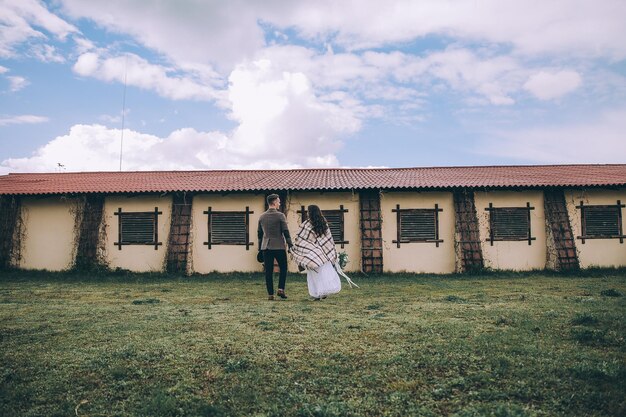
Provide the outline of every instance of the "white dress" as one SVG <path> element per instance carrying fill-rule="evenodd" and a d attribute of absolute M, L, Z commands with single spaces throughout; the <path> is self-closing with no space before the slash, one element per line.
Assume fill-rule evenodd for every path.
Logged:
<path fill-rule="evenodd" d="M 312 297 L 317 298 L 331 294 L 338 293 L 341 289 L 341 282 L 339 276 L 332 263 L 328 262 L 317 269 L 317 271 L 310 269 L 307 270 L 307 281 L 309 293 Z"/>

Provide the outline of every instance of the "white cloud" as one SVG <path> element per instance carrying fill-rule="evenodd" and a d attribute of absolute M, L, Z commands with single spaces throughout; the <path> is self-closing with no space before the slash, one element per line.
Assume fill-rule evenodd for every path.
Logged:
<path fill-rule="evenodd" d="M 120 137 L 120 131 L 115 129 L 110 130 L 98 125 L 74 125 L 68 135 L 58 137 L 36 151 L 32 157 L 26 158 L 14 158 L 3 161 L 2 166 L 15 171 L 49 172 L 55 170 L 58 163 L 63 164 L 68 171 L 116 170 L 115 160 L 119 161 Z M 125 139 L 125 146 L 129 159 L 127 167 L 131 170 L 136 164 L 136 160 L 144 157 L 149 149 L 159 142 L 159 138 L 149 135 L 144 135 L 128 130 Z"/>
<path fill-rule="evenodd" d="M 312 3 L 303 1 L 254 3 L 234 1 L 225 4 L 188 1 L 159 3 L 146 15 L 146 2 L 142 0 L 63 0 L 64 11 L 77 18 L 86 17 L 113 31 L 129 34 L 144 45 L 165 55 L 171 60 L 173 68 L 153 64 L 135 55 L 130 55 L 138 72 L 128 84 L 155 91 L 166 98 L 181 99 L 217 100 L 219 106 L 225 106 L 220 83 L 238 63 L 267 58 L 275 66 L 292 73 L 301 72 L 307 76 L 317 94 L 326 95 L 340 90 L 349 93 L 370 114 L 393 114 L 398 110 L 388 103 L 386 111 L 362 102 L 376 100 L 404 102 L 425 97 L 418 89 L 435 91 L 442 85 L 468 96 L 460 98 L 465 104 L 513 105 L 517 99 L 516 95 L 525 88 L 541 99 L 555 98 L 572 90 L 576 81 L 561 73 L 560 90 L 556 84 L 547 89 L 536 86 L 542 78 L 531 78 L 523 55 L 538 55 L 564 52 L 574 56 L 601 56 L 617 59 L 626 56 L 626 46 L 618 35 L 626 32 L 621 17 L 626 17 L 626 9 L 619 1 L 607 0 L 593 5 L 577 0 L 572 1 L 505 3 L 496 0 L 472 1 L 421 1 L 395 0 L 383 8 L 378 1 L 364 0 L 356 7 L 348 2 L 321 1 Z M 123 82 L 121 57 L 106 57 L 76 36 L 77 50 L 83 52 L 73 68 L 77 73 L 108 81 Z M 433 35 L 446 37 L 455 46 L 442 50 L 433 49 L 421 56 L 395 51 L 353 53 L 361 48 L 407 42 Z M 281 45 L 288 40 L 284 34 L 277 37 L 277 44 L 267 45 L 264 30 L 273 33 L 289 28 L 303 37 L 326 46 L 324 54 L 301 46 Z M 333 45 L 344 46 L 349 52 L 333 53 Z M 482 42 L 481 51 L 469 46 Z M 590 27 L 598 28 L 592 34 L 586 31 Z M 214 66 L 218 67 L 223 77 L 215 73 Z M 410 118 L 423 116 L 410 113 Z"/>
<path fill-rule="evenodd" d="M 527 70 L 514 58 L 507 56 L 482 56 L 468 49 L 462 48 L 448 48 L 442 51 L 430 52 L 421 56 L 396 51 L 386 52 L 343 53 L 339 54 L 330 53 L 316 54 L 309 49 L 297 46 L 273 46 L 260 51 L 260 56 L 271 61 L 273 65 L 289 71 L 305 73 L 311 80 L 316 89 L 347 92 L 354 97 L 359 97 L 369 100 L 399 101 L 424 103 L 425 91 L 430 90 L 433 85 L 443 82 L 453 91 L 481 96 L 493 105 L 509 105 L 515 102 L 512 96 L 520 90 L 523 82 L 527 79 Z"/>
<path fill-rule="evenodd" d="M 619 0 L 605 0 L 593 2 L 582 0 L 559 0 L 547 2 L 539 0 L 531 0 L 520 2 L 504 2 L 500 0 L 485 0 L 478 2 L 471 0 L 399 0 L 387 2 L 383 8 L 377 0 L 361 0 L 356 8 L 352 2 L 337 2 L 330 0 L 323 2 L 300 2 L 295 6 L 285 8 L 281 14 L 273 14 L 274 22 L 280 26 L 297 28 L 306 36 L 313 39 L 321 36 L 334 39 L 339 44 L 350 49 L 363 49 L 412 40 L 429 35 L 441 35 L 460 40 L 478 41 L 511 45 L 519 52 L 532 55 L 537 54 L 566 52 L 584 56 L 604 56 L 618 60 L 626 57 L 626 45 L 622 41 L 626 36 L 626 4 Z"/>
<path fill-rule="evenodd" d="M 69 34 L 78 32 L 78 30 L 73 26 L 49 11 L 41 2 L 34 0 L 20 0 L 18 1 L 4 1 L 0 3 L 0 57 L 14 57 L 16 53 L 14 48 L 26 41 L 45 41 L 48 37 L 41 29 L 53 35 L 60 40 L 64 40 Z"/>
<path fill-rule="evenodd" d="M 16 92 L 24 88 L 30 84 L 28 80 L 26 78 L 19 76 L 7 76 L 6 78 L 9 80 L 10 84 L 10 91 L 12 92 Z"/>
<path fill-rule="evenodd" d="M 0 73 L 9 83 L 9 89 L 8 91 L 12 92 L 16 92 L 24 88 L 31 83 L 24 77 L 20 76 L 16 76 L 4 75 L 10 71 L 7 67 L 0 66 Z"/>
<path fill-rule="evenodd" d="M 481 143 L 478 153 L 519 160 L 550 164 L 561 163 L 626 163 L 626 141 L 623 136 L 626 129 L 626 108 L 604 111 L 600 116 L 593 120 L 560 126 L 542 126 L 512 131 L 501 131 L 491 132 L 492 139 Z"/>
<path fill-rule="evenodd" d="M 40 61 L 47 62 L 61 63 L 65 62 L 65 58 L 57 52 L 57 50 L 54 46 L 50 45 L 43 44 L 34 45 L 31 49 L 31 55 Z"/>
<path fill-rule="evenodd" d="M 5 115 L 0 117 L 0 126 L 4 126 L 14 124 L 30 124 L 43 123 L 49 121 L 49 118 L 44 116 L 28 115 L 23 115 L 9 116 Z"/>
<path fill-rule="evenodd" d="M 150 63 L 137 55 L 131 54 L 115 57 L 101 57 L 97 52 L 86 52 L 78 57 L 72 69 L 78 74 L 85 77 L 92 77 L 109 82 L 115 81 L 122 83 L 126 81 L 128 85 L 148 90 L 154 90 L 161 96 L 176 100 L 186 99 L 199 100 L 213 100 L 221 97 L 218 91 L 204 80 L 196 80 L 193 74 L 187 73 L 178 76 L 176 69 Z"/>
<path fill-rule="evenodd" d="M 559 88 L 552 84 L 550 89 L 538 87 L 542 82 L 540 75 L 530 79 L 519 54 L 536 55 L 566 52 L 572 56 L 626 58 L 626 44 L 620 40 L 626 36 L 626 6 L 618 0 L 604 0 L 593 4 L 580 0 L 558 0 L 548 3 L 537 0 L 507 4 L 496 0 L 472 1 L 426 0 L 422 1 L 394 0 L 384 8 L 375 0 L 362 0 L 357 8 L 350 2 L 321 1 L 312 3 L 304 1 L 251 3 L 240 1 L 221 3 L 188 1 L 154 3 L 150 13 L 144 12 L 151 4 L 143 0 L 62 0 L 63 11 L 75 18 L 87 18 L 112 31 L 128 34 L 144 45 L 167 56 L 173 64 L 171 68 L 149 62 L 135 55 L 130 60 L 137 71 L 128 84 L 152 90 L 165 97 L 176 99 L 216 100 L 222 107 L 224 96 L 218 92 L 225 77 L 237 64 L 254 59 L 268 59 L 286 71 L 305 73 L 318 94 L 327 94 L 333 90 L 350 91 L 353 97 L 398 101 L 419 95 L 415 88 L 393 85 L 388 78 L 391 73 L 397 76 L 396 81 L 407 81 L 431 88 L 426 82 L 441 82 L 456 91 L 476 95 L 462 99 L 467 103 L 489 103 L 495 105 L 512 105 L 526 80 L 526 88 L 541 99 L 555 98 L 571 90 L 576 82 L 573 78 L 561 77 Z M 108 81 L 123 82 L 121 56 L 113 57 L 95 50 L 93 43 L 78 35 L 75 28 L 31 0 L 29 9 L 37 9 L 38 21 L 50 21 L 47 26 L 61 37 L 72 33 L 80 56 L 74 67 L 76 73 Z M 397 52 L 332 53 L 333 45 L 339 45 L 349 50 L 407 42 L 433 35 L 446 37 L 457 46 L 441 51 L 431 51 L 422 57 Z M 281 29 L 289 29 L 310 40 L 326 45 L 327 53 L 319 54 L 305 47 L 279 45 L 289 40 Z M 461 45 L 482 42 L 484 50 L 513 50 L 518 55 L 507 56 L 473 52 Z M 49 45 L 43 45 L 34 54 L 43 60 L 62 60 Z M 276 45 L 268 47 L 265 39 L 266 31 L 279 34 Z M 18 6 L 10 10 L 20 17 L 29 15 Z M 222 77 L 215 72 L 214 66 L 219 67 Z M 379 109 L 371 108 L 371 113 L 380 113 Z M 393 90 L 401 94 L 387 94 Z"/>
<path fill-rule="evenodd" d="M 283 46 L 272 46 L 259 51 L 256 57 L 258 61 L 271 62 L 271 66 L 288 72 L 306 74 L 307 77 L 316 88 L 326 90 L 345 88 L 349 85 L 358 82 L 362 83 L 377 77 L 383 73 L 371 66 L 366 65 L 358 55 L 350 53 L 344 54 L 325 53 L 319 54 L 311 49 L 300 46 L 285 45 Z"/>
<path fill-rule="evenodd" d="M 264 44 L 264 34 L 258 23 L 262 16 L 258 13 L 260 8 L 280 8 L 284 5 L 269 2 L 263 3 L 251 3 L 243 1 L 216 2 L 182 1 L 147 2 L 142 0 L 113 0 L 99 1 L 65 0 L 63 3 L 65 11 L 75 18 L 88 18 L 113 31 L 131 35 L 144 45 L 168 56 L 179 64 L 187 62 L 220 65 L 223 70 L 229 70 L 243 58 L 249 57 Z"/>
<path fill-rule="evenodd" d="M 306 166 L 337 166 L 338 162 L 335 154 L 341 146 L 343 138 L 360 128 L 360 120 L 353 112 L 353 108 L 326 101 L 314 94 L 309 79 L 301 73 L 287 73 L 274 68 L 269 61 L 260 61 L 238 67 L 230 76 L 228 102 L 231 107 L 231 117 L 240 124 L 232 133 L 212 132 L 199 132 L 191 128 L 180 129 L 163 138 L 127 129 L 124 133 L 124 170 L 141 170 L 275 168 L 292 168 Z M 38 149 L 32 157 L 7 159 L 0 164 L 4 171 L 53 171 L 60 162 L 70 171 L 116 170 L 118 166 L 121 131 L 98 125 L 74 125 L 67 135 L 58 137 Z M 94 68 L 87 63 L 85 67 Z"/>
<path fill-rule="evenodd" d="M 450 88 L 455 91 L 479 95 L 485 98 L 493 105 L 507 105 L 514 104 L 513 94 L 521 88 L 521 83 L 526 77 L 526 71 L 518 61 L 508 56 L 480 56 L 468 49 L 462 48 L 449 48 L 443 51 L 432 52 L 423 57 L 405 55 L 402 64 L 393 69 L 394 76 L 401 82 L 412 82 L 431 87 L 432 85 L 442 81 Z M 394 60 L 399 58 L 394 56 Z"/>
<path fill-rule="evenodd" d="M 97 53 L 90 52 L 80 55 L 73 67 L 74 72 L 82 76 L 91 76 L 99 70 L 99 57 Z"/>
<path fill-rule="evenodd" d="M 67 135 L 57 137 L 36 151 L 32 157 L 8 159 L 0 164 L 11 171 L 54 171 L 58 163 L 62 163 L 68 171 L 78 171 L 117 170 L 119 166 L 119 158 L 121 129 L 109 129 L 100 125 L 74 125 Z M 125 130 L 124 139 L 123 170 L 150 170 L 213 168 L 210 158 L 214 156 L 226 139 L 221 134 L 197 132 L 192 129 L 184 129 L 173 132 L 167 139 L 130 130 Z"/>
<path fill-rule="evenodd" d="M 298 46 L 273 46 L 260 51 L 258 55 L 258 62 L 266 62 L 276 73 L 281 71 L 294 74 L 304 74 L 310 84 L 312 89 L 322 101 L 335 104 L 344 109 L 350 109 L 351 114 L 361 119 L 372 117 L 382 117 L 386 114 L 384 108 L 373 100 L 393 101 L 413 99 L 417 99 L 420 93 L 410 88 L 394 86 L 389 77 L 389 73 L 366 62 L 360 55 L 351 53 L 339 54 L 328 52 L 317 54 L 310 49 Z"/>
<path fill-rule="evenodd" d="M 98 117 L 99 120 L 106 123 L 113 124 L 118 124 L 122 122 L 122 112 L 118 113 L 120 114 L 113 115 L 103 114 L 99 116 Z M 123 113 L 127 118 L 129 113 L 130 113 L 130 109 L 124 109 L 126 110 Z M 144 127 L 145 126 L 145 122 L 143 122 Z"/>
<path fill-rule="evenodd" d="M 563 70 L 555 73 L 541 71 L 531 76 L 528 81 L 524 84 L 524 88 L 541 100 L 549 100 L 557 98 L 575 90 L 581 85 L 582 81 L 581 77 L 577 72 L 568 70 Z"/>
<path fill-rule="evenodd" d="M 74 36 L 73 38 L 75 45 L 75 50 L 77 54 L 81 55 L 85 53 L 93 50 L 96 49 L 94 43 L 87 39 L 80 36 Z"/>
<path fill-rule="evenodd" d="M 309 79 L 302 73 L 289 73 L 273 67 L 271 61 L 261 60 L 248 65 L 240 65 L 230 76 L 229 98 L 232 104 L 231 117 L 240 123 L 233 135 L 235 146 L 241 154 L 270 159 L 277 155 L 291 159 L 296 163 L 307 164 L 301 160 L 303 156 L 327 155 L 335 152 L 338 148 L 337 138 L 343 135 L 352 133 L 360 129 L 360 121 L 355 115 L 352 109 L 333 103 L 324 101 L 315 96 Z"/>
<path fill-rule="evenodd" d="M 463 104 L 509 106 L 529 97 L 526 90 L 541 100 L 557 99 L 583 86 L 580 74 L 585 73 L 585 93 L 591 95 L 606 85 L 596 81 L 598 65 L 589 59 L 616 60 L 626 58 L 626 3 L 616 0 L 602 0 L 594 3 L 578 0 L 503 2 L 498 0 L 464 1 L 436 0 L 391 0 L 382 7 L 380 1 L 339 2 L 328 0 L 315 1 L 216 2 L 143 0 L 60 0 L 51 4 L 29 0 L 0 4 L 0 56 L 13 57 L 18 45 L 26 45 L 25 55 L 47 62 L 62 62 L 61 47 L 51 41 L 72 38 L 77 58 L 72 68 L 76 74 L 108 82 L 124 83 L 175 100 L 215 101 L 239 125 L 231 132 L 199 132 L 185 127 L 162 138 L 128 130 L 147 159 L 129 160 L 130 166 L 153 170 L 153 160 L 165 162 L 165 144 L 184 144 L 200 150 L 187 157 L 170 148 L 172 167 L 188 168 L 285 167 L 338 165 L 335 155 L 347 136 L 359 131 L 364 119 L 378 117 L 409 124 L 421 123 L 433 110 L 426 101 L 438 95 L 454 105 L 447 93 Z M 120 132 L 100 126 L 75 125 L 66 136 L 58 137 L 32 157 L 8 162 L 33 168 L 43 161 L 55 164 L 57 144 L 77 143 L 76 153 L 93 151 L 108 155 L 107 141 L 113 141 Z M 66 21 L 50 12 L 60 3 L 65 17 L 90 19 L 102 29 L 131 36 L 133 52 L 146 48 L 144 57 L 123 52 L 128 40 L 101 49 Z M 0 72 L 15 92 L 29 83 L 23 76 L 6 77 L 7 68 L 0 66 Z M 102 135 L 104 142 L 87 138 L 87 133 Z M 74 165 L 83 166 L 79 156 Z"/>
<path fill-rule="evenodd" d="M 607 57 L 617 60 L 626 57 L 626 24 L 626 3 L 620 0 L 603 0 L 599 1 L 573 0 L 506 2 L 499 0 L 454 0 L 389 0 L 382 8 L 379 0 L 362 0 L 358 2 L 316 1 L 280 1 L 248 2 L 244 1 L 214 2 L 181 1 L 173 2 L 147 2 L 143 0 L 62 0 L 66 11 L 76 17 L 87 17 L 112 30 L 130 34 L 142 43 L 179 61 L 212 63 L 226 69 L 251 56 L 265 45 L 264 34 L 258 22 L 280 29 L 293 29 L 302 36 L 311 40 L 337 44 L 350 50 L 361 49 L 411 41 L 430 35 L 445 36 L 455 40 L 510 45 L 518 52 L 531 55 L 566 52 L 580 56 Z"/>

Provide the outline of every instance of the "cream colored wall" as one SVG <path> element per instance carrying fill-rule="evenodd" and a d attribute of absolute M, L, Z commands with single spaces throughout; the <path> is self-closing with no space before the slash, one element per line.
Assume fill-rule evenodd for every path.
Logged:
<path fill-rule="evenodd" d="M 343 250 L 339 244 L 335 244 L 338 252 L 346 252 L 348 256 L 349 261 L 345 268 L 346 271 L 360 271 L 361 267 L 360 256 L 361 256 L 360 233 L 360 223 L 359 200 L 358 193 L 342 192 L 327 192 L 323 193 L 315 192 L 298 192 L 290 194 L 288 201 L 286 214 L 291 235 L 295 237 L 301 223 L 301 215 L 297 212 L 302 206 L 306 207 L 312 204 L 318 205 L 322 211 L 327 210 L 338 210 L 342 204 L 348 212 L 344 214 L 344 237 L 349 243 L 345 244 Z M 297 272 L 297 266 L 291 259 L 289 262 L 289 270 L 293 272 Z"/>
<path fill-rule="evenodd" d="M 455 261 L 454 226 L 455 222 L 453 200 L 452 194 L 445 192 L 388 192 L 382 194 L 381 198 L 383 249 L 383 267 L 385 272 L 396 272 L 451 273 L 455 271 Z M 401 209 L 434 208 L 436 203 L 443 210 L 439 214 L 439 237 L 444 240 L 438 247 L 433 243 L 419 242 L 403 243 L 399 249 L 393 241 L 397 239 L 397 215 L 393 211 L 398 203 Z"/>
<path fill-rule="evenodd" d="M 245 271 L 262 271 L 262 264 L 258 263 L 256 259 L 258 248 L 257 229 L 259 216 L 265 211 L 265 196 L 261 194 L 232 194 L 228 195 L 212 194 L 196 195 L 193 200 L 192 223 L 192 271 L 199 273 Z M 202 244 L 208 240 L 208 217 L 203 211 L 207 211 L 209 206 L 215 211 L 244 211 L 246 206 L 255 213 L 250 214 L 249 239 L 252 244 L 247 251 L 245 245 L 212 245 L 210 250 L 207 245 Z"/>
<path fill-rule="evenodd" d="M 381 195 L 381 207 L 383 222 L 383 262 L 385 272 L 401 272 L 451 273 L 455 271 L 454 224 L 454 210 L 452 194 L 444 192 L 388 192 Z M 243 271 L 261 271 L 263 266 L 256 261 L 257 245 L 256 231 L 259 216 L 264 210 L 264 194 L 207 195 L 194 196 L 192 219 L 191 256 L 191 270 L 197 273 Z M 478 216 L 485 266 L 495 269 L 529 270 L 545 268 L 547 255 L 543 191 L 517 191 L 475 192 L 475 202 Z M 118 267 L 135 271 L 163 271 L 169 233 L 172 196 L 111 196 L 106 198 L 104 208 L 104 259 L 112 269 Z M 75 214 L 80 207 L 79 199 L 25 197 L 21 204 L 24 236 L 21 241 L 21 256 L 19 267 L 25 269 L 63 270 L 72 266 L 76 243 Z M 299 208 L 311 204 L 318 204 L 322 210 L 337 209 L 343 204 L 348 211 L 345 215 L 345 236 L 349 242 L 343 250 L 337 244 L 337 251 L 347 251 L 350 260 L 346 271 L 360 271 L 360 235 L 358 194 L 346 192 L 298 192 L 289 195 L 286 213 L 291 234 L 295 236 L 300 223 Z M 392 241 L 396 239 L 396 214 L 391 211 L 399 204 L 403 208 L 433 208 L 436 202 L 443 210 L 439 215 L 440 238 L 445 241 L 437 248 L 433 243 L 418 243 L 402 244 L 399 249 Z M 210 251 L 204 244 L 208 236 L 205 210 L 210 206 L 215 210 L 242 211 L 247 206 L 254 212 L 250 217 L 250 250 L 246 251 L 245 246 L 214 245 Z M 535 208 L 531 212 L 531 229 L 534 239 L 530 247 L 526 241 L 496 241 L 492 247 L 489 243 L 489 215 L 486 209 L 491 201 L 495 207 L 525 207 L 527 201 Z M 147 245 L 124 245 L 120 251 L 114 243 L 118 238 L 118 218 L 113 214 L 122 206 L 123 212 L 153 211 L 155 206 L 164 213 L 159 216 L 159 241 L 163 243 L 157 250 Z M 626 243 L 620 244 L 619 239 L 587 239 L 583 245 L 580 239 L 575 239 L 581 267 L 599 266 L 603 267 L 626 266 Z M 574 236 L 581 236 L 581 211 L 575 208 L 582 201 L 588 205 L 613 205 L 618 200 L 626 204 L 626 190 L 565 190 L 565 198 Z M 622 209 L 623 228 L 626 232 L 626 209 Z M 291 260 L 288 267 L 292 273 L 297 271 L 297 266 Z"/>
<path fill-rule="evenodd" d="M 142 196 L 107 196 L 104 203 L 105 241 L 105 252 L 102 257 L 111 269 L 120 268 L 138 272 L 163 271 L 165 261 L 170 223 L 172 199 L 171 195 L 161 196 L 142 195 Z M 153 212 L 156 206 L 163 213 L 158 216 L 158 241 L 163 243 L 155 250 L 154 245 L 122 245 L 121 250 L 114 243 L 118 241 L 119 225 L 117 216 L 113 214 L 121 207 L 123 212 Z"/>
<path fill-rule="evenodd" d="M 485 266 L 493 269 L 516 270 L 545 269 L 547 257 L 546 234 L 546 229 L 543 192 L 532 190 L 530 191 L 503 191 L 475 192 L 475 203 L 479 224 L 479 228 Z M 527 201 L 534 208 L 531 212 L 531 236 L 536 238 L 529 246 L 527 241 L 494 241 L 492 247 L 489 241 L 489 212 L 485 210 L 492 202 L 494 208 L 507 207 L 526 207 Z"/>
<path fill-rule="evenodd" d="M 585 205 L 614 205 L 619 199 L 622 204 L 626 204 L 626 189 L 623 188 L 618 190 L 604 190 L 600 189 L 578 190 L 565 190 L 565 196 L 566 202 L 576 246 L 579 257 L 580 267 L 585 268 L 593 266 L 610 267 L 626 266 L 626 241 L 621 244 L 619 239 L 586 239 L 584 244 L 577 237 L 582 235 L 580 209 L 576 209 L 582 200 Z M 626 223 L 624 219 L 626 216 L 626 209 L 622 207 L 622 224 L 623 232 L 626 232 Z"/>
<path fill-rule="evenodd" d="M 21 244 L 21 256 L 19 267 L 25 269 L 38 269 L 54 271 L 66 270 L 72 266 L 76 240 L 75 233 L 75 214 L 79 206 L 77 199 L 67 199 L 59 197 L 34 198 L 23 198 L 21 204 L 24 236 L 23 234 Z"/>

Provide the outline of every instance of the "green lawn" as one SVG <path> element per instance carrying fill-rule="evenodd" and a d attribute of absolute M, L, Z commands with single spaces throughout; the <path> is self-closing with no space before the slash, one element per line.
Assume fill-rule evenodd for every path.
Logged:
<path fill-rule="evenodd" d="M 626 415 L 626 274 L 625 270 L 587 272 L 584 277 L 537 273 L 464 276 L 389 275 L 373 277 L 353 276 L 362 289 L 347 289 L 321 302 L 309 302 L 304 275 L 289 275 L 286 301 L 267 301 L 262 276 L 248 274 L 191 277 L 121 274 L 103 275 L 0 272 L 0 416 L 105 416 L 246 415 L 343 416 L 418 415 L 493 416 Z"/>

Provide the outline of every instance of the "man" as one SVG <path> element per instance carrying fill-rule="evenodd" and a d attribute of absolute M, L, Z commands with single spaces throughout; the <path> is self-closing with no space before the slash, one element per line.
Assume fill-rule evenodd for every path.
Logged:
<path fill-rule="evenodd" d="M 271 194 L 267 196 L 268 210 L 261 214 L 258 224 L 258 230 L 259 250 L 263 250 L 264 267 L 267 291 L 269 300 L 274 300 L 273 272 L 274 260 L 278 261 L 279 269 L 279 273 L 278 296 L 286 300 L 285 288 L 287 271 L 287 254 L 285 248 L 286 242 L 290 250 L 293 245 L 289 232 L 285 215 L 278 210 L 281 202 L 278 194 Z"/>

